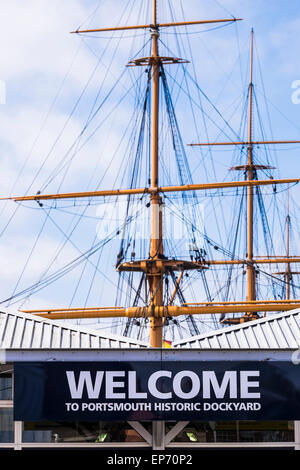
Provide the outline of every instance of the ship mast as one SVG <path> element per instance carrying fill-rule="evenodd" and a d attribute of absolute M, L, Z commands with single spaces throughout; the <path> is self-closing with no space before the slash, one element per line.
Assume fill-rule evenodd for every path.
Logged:
<path fill-rule="evenodd" d="M 253 159 L 253 149 L 254 145 L 265 144 L 263 145 L 290 143 L 294 141 L 253 141 L 253 91 L 254 87 L 253 80 L 253 59 L 254 31 L 252 27 L 250 42 L 250 76 L 248 92 L 248 140 L 245 142 L 231 142 L 209 143 L 189 144 L 193 146 L 196 145 L 204 146 L 209 145 L 216 146 L 231 145 L 236 146 L 243 145 L 247 145 L 247 165 L 241 165 L 230 168 L 233 170 L 242 170 L 246 173 L 248 182 L 252 181 L 256 175 L 256 170 L 267 169 L 271 169 L 271 167 L 264 165 L 255 165 Z M 247 302 L 254 302 L 256 299 L 256 270 L 254 264 L 258 264 L 258 260 L 254 259 L 253 246 L 254 212 L 254 186 L 250 185 L 247 188 L 247 224 L 246 228 L 247 236 L 246 265 L 247 281 L 247 292 L 246 296 Z M 286 255 L 287 265 L 285 276 L 286 280 L 286 301 L 290 300 L 290 277 L 291 277 L 289 249 L 289 213 L 287 216 L 287 251 Z M 253 319 L 258 318 L 257 314 L 250 311 L 241 318 L 231 318 L 223 320 L 223 323 L 233 324 Z M 273 262 L 279 261 L 279 257 L 274 257 Z M 231 264 L 226 261 L 222 264 Z"/>
<path fill-rule="evenodd" d="M 288 186 L 287 197 L 287 208 L 286 227 L 287 231 L 286 236 L 286 257 L 289 258 L 290 254 L 290 222 L 289 197 L 289 188 Z M 290 265 L 291 264 L 287 263 L 286 268 L 286 275 L 285 273 L 286 279 L 286 299 L 289 300 L 290 298 L 290 288 L 291 272 Z"/>
<path fill-rule="evenodd" d="M 252 301 L 256 299 L 255 269 L 253 262 L 253 187 L 249 186 L 247 192 L 247 253 L 247 301 Z M 250 61 L 250 72 L 249 95 L 249 109 L 248 132 L 248 163 L 247 167 L 248 181 L 253 180 L 254 173 L 253 156 L 253 145 L 252 141 L 253 127 L 253 28 L 251 34 Z"/>
<path fill-rule="evenodd" d="M 145 318 L 150 320 L 150 346 L 155 347 L 162 347 L 164 318 L 172 316 L 207 314 L 244 313 L 264 311 L 279 311 L 293 309 L 300 305 L 300 299 L 279 301 L 275 300 L 257 301 L 255 291 L 255 264 L 284 263 L 290 264 L 300 262 L 298 257 L 284 257 L 270 260 L 270 258 L 262 259 L 253 257 L 253 188 L 259 186 L 300 182 L 300 178 L 258 180 L 253 178 L 256 169 L 269 168 L 264 166 L 253 164 L 253 146 L 259 143 L 269 144 L 274 143 L 292 143 L 300 141 L 253 141 L 253 121 L 252 117 L 253 87 L 252 79 L 253 69 L 253 30 L 251 34 L 251 56 L 249 98 L 249 126 L 247 142 L 237 142 L 194 144 L 192 145 L 248 145 L 248 164 L 234 169 L 247 171 L 246 181 L 214 182 L 162 187 L 159 183 L 159 111 L 160 71 L 164 64 L 179 64 L 187 61 L 174 57 L 164 57 L 159 55 L 158 44 L 160 28 L 217 23 L 233 22 L 241 20 L 235 18 L 199 21 L 159 23 L 157 17 L 157 0 L 153 0 L 153 13 L 152 24 L 83 30 L 76 30 L 71 33 L 85 33 L 144 29 L 150 29 L 152 44 L 152 56 L 131 60 L 127 66 L 145 66 L 151 71 L 151 123 L 152 127 L 151 166 L 151 187 L 52 194 L 39 194 L 27 196 L 0 198 L 0 200 L 9 199 L 16 201 L 32 201 L 111 196 L 118 197 L 124 195 L 141 194 L 150 196 L 151 218 L 150 247 L 149 258 L 130 262 L 124 262 L 117 266 L 118 271 L 134 271 L 144 273 L 149 287 L 150 303 L 143 307 L 99 307 L 34 310 L 26 310 L 26 312 L 53 319 L 96 318 Z M 164 257 L 163 234 L 162 200 L 161 194 L 169 192 L 206 190 L 206 189 L 247 187 L 248 201 L 248 216 L 247 259 L 209 260 L 197 262 Z M 246 265 L 248 270 L 247 301 L 219 302 L 205 302 L 173 306 L 173 301 L 184 271 L 206 269 L 217 264 L 237 264 Z M 174 271 L 180 272 L 174 292 L 165 306 L 164 302 L 164 293 L 163 286 L 164 278 Z"/>
<path fill-rule="evenodd" d="M 163 257 L 163 242 L 162 211 L 160 210 L 162 203 L 162 199 L 158 191 L 159 185 L 159 84 L 160 63 L 158 56 L 158 44 L 159 30 L 157 24 L 157 1 L 153 0 L 153 26 L 151 27 L 152 47 L 152 64 L 151 66 L 152 74 L 152 166 L 151 187 L 155 190 L 151 195 L 151 225 L 150 248 L 150 258 L 156 260 Z M 152 273 L 147 273 L 147 278 L 149 285 L 151 306 L 153 306 L 155 312 L 155 306 L 163 306 L 163 272 L 159 271 Z M 161 347 L 163 334 L 163 318 L 153 316 L 150 320 L 150 347 Z"/>
<path fill-rule="evenodd" d="M 290 208 L 290 189 L 288 184 L 287 197 L 287 204 L 286 227 L 286 257 L 287 261 L 286 266 L 286 270 L 284 271 L 274 273 L 277 275 L 283 275 L 285 280 L 285 297 L 286 301 L 290 301 L 291 295 L 291 281 L 293 275 L 299 275 L 300 273 L 299 271 L 292 271 L 291 268 L 290 263 L 288 262 L 291 258 L 290 253 L 290 231 L 291 227 Z"/>

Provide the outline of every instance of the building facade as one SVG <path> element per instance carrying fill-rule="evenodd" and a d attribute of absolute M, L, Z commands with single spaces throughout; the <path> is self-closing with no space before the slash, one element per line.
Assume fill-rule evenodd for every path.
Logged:
<path fill-rule="evenodd" d="M 249 363 L 256 361 L 263 363 L 293 363 L 294 373 L 298 376 L 300 372 L 300 310 L 295 310 L 290 312 L 264 318 L 250 323 L 222 329 L 200 336 L 175 342 L 170 349 L 149 349 L 145 343 L 122 337 L 102 334 L 84 327 L 41 319 L 28 314 L 7 312 L 0 313 L 0 449 L 74 448 L 137 449 L 162 450 L 166 449 L 253 448 L 293 449 L 300 450 L 300 422 L 296 420 L 276 420 L 276 409 L 272 420 L 210 420 L 204 421 L 184 420 L 144 420 L 100 421 L 95 413 L 95 421 L 54 420 L 24 421 L 14 420 L 14 371 L 17 365 L 24 363 L 80 363 L 91 364 L 99 362 L 112 364 L 128 362 L 138 363 L 147 369 L 147 363 L 157 364 L 204 363 L 240 362 Z M 35 406 L 35 396 L 30 399 L 28 406 Z"/>

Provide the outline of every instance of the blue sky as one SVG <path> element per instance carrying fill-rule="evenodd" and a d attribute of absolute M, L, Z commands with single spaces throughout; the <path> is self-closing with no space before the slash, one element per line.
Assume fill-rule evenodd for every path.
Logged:
<path fill-rule="evenodd" d="M 119 0 L 12 0 L 1 3 L 1 79 L 6 87 L 6 102 L 0 106 L 1 178 L 1 195 L 23 194 L 30 189 L 34 193 L 42 188 L 53 170 L 81 130 L 89 114 L 95 95 L 99 92 L 99 103 L 114 82 L 123 72 L 123 66 L 140 48 L 147 36 L 127 36 L 122 42 L 117 39 L 109 43 L 105 38 L 81 38 L 68 33 L 80 26 L 85 27 L 111 26 L 139 21 L 150 22 L 151 2 Z M 241 98 L 247 83 L 250 31 L 253 26 L 255 33 L 255 59 L 254 80 L 266 125 L 266 137 L 282 139 L 300 139 L 300 105 L 293 102 L 293 82 L 300 80 L 299 50 L 300 10 L 298 0 L 182 0 L 182 2 L 173 1 L 176 19 L 181 20 L 181 2 L 186 20 L 241 17 L 243 21 L 225 28 L 198 34 L 199 28 L 192 28 L 190 38 L 193 54 L 191 58 L 188 48 L 181 50 L 189 60 L 193 57 L 200 86 L 229 120 L 231 103 Z M 0 275 L 0 297 L 5 298 L 15 289 L 17 278 L 22 277 L 16 290 L 38 280 L 53 258 L 56 269 L 78 255 L 78 250 L 70 243 L 66 244 L 62 255 L 58 251 L 65 238 L 53 223 L 46 223 L 37 208 L 20 208 L 10 222 L 15 206 L 11 203 L 1 203 L 0 254 L 2 269 Z M 116 175 L 122 164 L 119 153 L 106 174 L 107 166 L 113 152 L 119 145 L 120 134 L 130 118 L 131 94 L 118 109 L 118 119 L 104 125 L 103 133 L 92 138 L 74 161 L 62 186 L 66 190 L 91 190 L 103 176 L 103 187 L 108 188 L 116 181 Z M 79 273 L 63 284 L 41 292 L 25 303 L 27 307 L 68 305 Z M 274 156 L 281 177 L 297 177 L 300 173 L 298 147 L 285 152 L 286 147 Z M 88 225 L 74 234 L 74 243 L 84 249 L 94 239 L 96 220 L 91 219 Z M 185 144 L 198 139 L 186 119 L 184 104 L 178 100 L 178 118 L 182 127 Z M 97 300 L 103 305 L 113 301 L 113 284 L 102 278 Z M 215 157 L 216 175 L 221 178 L 230 161 L 227 154 L 217 153 Z M 125 73 L 119 82 L 120 90 L 111 99 L 116 104 L 132 82 Z M 159 20 L 171 20 L 167 1 L 161 0 L 159 7 Z M 72 221 L 60 213 L 56 222 L 61 223 L 65 232 L 71 229 Z M 161 39 L 177 53 L 174 38 L 166 32 L 161 34 Z M 271 130 L 265 109 L 264 93 L 265 91 L 272 124 Z M 48 185 L 46 190 L 58 190 L 60 182 L 59 178 Z M 212 140 L 218 137 L 217 129 L 210 125 L 209 136 Z M 238 127 L 240 116 L 238 112 L 231 119 L 232 127 Z M 83 98 L 70 118 L 74 105 L 84 90 Z M 102 271 L 112 268 L 113 263 L 106 259 Z M 263 73 L 264 89 L 261 84 L 258 59 Z M 191 155 L 191 166 L 196 165 L 197 153 Z M 299 191 L 295 188 L 292 195 L 297 202 Z M 78 303 L 85 297 L 78 295 Z M 35 241 L 38 232 L 42 235 Z M 46 159 L 41 171 L 41 163 Z M 91 217 L 97 215 L 91 211 Z"/>

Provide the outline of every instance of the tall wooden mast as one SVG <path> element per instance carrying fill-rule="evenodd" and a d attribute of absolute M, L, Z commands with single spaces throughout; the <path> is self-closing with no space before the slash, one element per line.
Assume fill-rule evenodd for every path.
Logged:
<path fill-rule="evenodd" d="M 286 227 L 286 231 L 287 229 L 286 236 L 286 257 L 289 258 L 290 254 L 290 219 L 289 198 L 289 188 L 288 186 L 287 197 L 287 206 Z M 290 290 L 291 272 L 290 265 L 291 264 L 287 263 L 286 268 L 286 299 L 289 300 L 290 298 Z"/>
<path fill-rule="evenodd" d="M 161 212 L 162 199 L 158 191 L 159 185 L 159 84 L 160 64 L 158 54 L 158 44 L 159 30 L 157 24 L 157 1 L 153 0 L 153 25 L 151 29 L 152 45 L 152 62 L 151 64 L 152 76 L 152 169 L 151 186 L 154 191 L 151 195 L 151 224 L 150 247 L 150 258 L 156 260 L 163 257 L 163 243 L 162 210 Z M 147 273 L 147 277 L 149 285 L 151 306 L 153 306 L 153 312 L 155 312 L 155 306 L 163 306 L 163 274 L 159 269 L 157 272 Z M 162 347 L 163 325 L 163 318 L 159 317 L 157 318 L 154 313 L 150 320 L 150 347 Z"/>
<path fill-rule="evenodd" d="M 248 185 L 247 194 L 247 269 L 247 300 L 251 301 L 256 299 L 255 268 L 253 262 L 253 187 Z M 250 72 L 249 95 L 249 107 L 248 130 L 248 165 L 247 172 L 249 181 L 253 180 L 254 173 L 253 156 L 253 145 L 252 141 L 253 137 L 253 69 L 253 28 L 251 34 L 250 61 Z"/>
<path fill-rule="evenodd" d="M 237 170 L 242 170 L 246 173 L 248 182 L 253 181 L 256 176 L 255 171 L 261 169 L 272 168 L 264 165 L 256 165 L 253 160 L 253 151 L 254 145 L 265 144 L 263 145 L 276 144 L 293 143 L 293 141 L 271 141 L 267 140 L 253 141 L 253 90 L 254 86 L 253 81 L 253 58 L 254 32 L 252 27 L 251 31 L 250 50 L 250 78 L 248 92 L 248 140 L 244 142 L 229 142 L 207 143 L 192 144 L 190 145 L 211 146 L 221 146 L 226 145 L 241 146 L 247 146 L 247 165 L 242 165 L 231 168 Z M 247 277 L 247 292 L 246 296 L 247 302 L 252 302 L 256 300 L 256 273 L 255 264 L 259 263 L 260 259 L 254 259 L 253 246 L 254 212 L 254 186 L 249 184 L 247 187 L 247 225 L 246 229 L 247 233 L 246 267 Z M 286 255 L 287 265 L 285 277 L 286 277 L 286 300 L 290 300 L 290 280 L 291 274 L 289 258 L 289 214 L 287 217 L 287 251 Z M 258 317 L 249 311 L 243 319 L 230 319 L 224 320 L 224 323 L 237 323 L 246 319 L 253 319 Z M 271 262 L 279 261 L 280 257 L 274 257 Z M 226 260 L 224 264 L 229 264 Z M 218 260 L 216 263 L 219 264 Z"/>

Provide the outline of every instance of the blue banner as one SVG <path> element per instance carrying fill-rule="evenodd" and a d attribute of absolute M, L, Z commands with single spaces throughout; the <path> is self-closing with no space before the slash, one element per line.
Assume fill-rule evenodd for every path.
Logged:
<path fill-rule="evenodd" d="M 14 363 L 14 419 L 20 421 L 97 421 L 186 420 L 190 421 L 229 420 L 300 420 L 300 367 L 288 362 L 225 361 L 221 362 L 90 362 Z"/>

